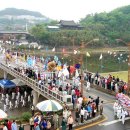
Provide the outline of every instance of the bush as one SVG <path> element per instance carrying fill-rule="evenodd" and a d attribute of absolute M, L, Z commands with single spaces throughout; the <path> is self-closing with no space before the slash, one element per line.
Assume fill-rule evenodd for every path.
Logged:
<path fill-rule="evenodd" d="M 32 116 L 30 112 L 24 112 L 21 117 L 23 121 L 29 121 L 29 120 L 31 117 Z"/>

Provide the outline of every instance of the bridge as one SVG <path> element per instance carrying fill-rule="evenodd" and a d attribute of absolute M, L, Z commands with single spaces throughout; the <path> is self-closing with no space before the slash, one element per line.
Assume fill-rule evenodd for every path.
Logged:
<path fill-rule="evenodd" d="M 0 67 L 4 72 L 4 78 L 6 78 L 8 73 L 16 78 L 18 78 L 27 85 L 33 89 L 33 103 L 35 106 L 38 102 L 38 98 L 40 94 L 41 95 L 48 99 L 52 99 L 58 101 L 59 103 L 63 103 L 65 100 L 68 106 L 69 104 L 69 106 L 72 105 L 71 100 L 71 95 L 68 95 L 64 96 L 57 94 L 59 93 L 54 92 L 47 87 L 48 86 L 42 85 L 41 85 L 36 81 L 26 76 L 10 67 L 6 66 L 8 65 L 2 62 L 0 63 Z M 68 99 L 66 98 L 69 97 Z"/>
<path fill-rule="evenodd" d="M 29 32 L 27 31 L 0 31 L 0 34 L 29 34 Z"/>

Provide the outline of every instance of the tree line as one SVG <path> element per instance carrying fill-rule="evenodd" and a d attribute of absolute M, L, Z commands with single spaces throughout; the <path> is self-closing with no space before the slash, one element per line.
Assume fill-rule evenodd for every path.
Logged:
<path fill-rule="evenodd" d="M 126 45 L 126 43 L 130 41 L 130 4 L 129 6 L 125 6 L 120 8 L 118 8 L 108 13 L 106 12 L 91 14 L 88 15 L 84 18 L 80 20 L 79 24 L 83 26 L 85 28 L 82 30 L 70 30 L 66 29 L 57 31 L 49 31 L 46 29 L 47 25 L 48 24 L 39 24 L 31 28 L 30 31 L 31 35 L 33 36 L 35 40 L 41 44 L 47 45 L 50 46 L 58 46 L 56 47 L 63 46 L 69 46 L 73 44 L 76 45 L 80 45 L 82 41 L 87 44 L 89 43 L 88 47 L 89 46 L 95 47 L 110 46 L 122 46 Z M 100 41 L 96 42 L 92 41 L 90 44 L 89 40 L 90 41 L 96 38 L 100 39 L 98 40 Z M 53 21 L 49 24 L 52 25 L 54 25 L 58 23 L 57 21 Z"/>

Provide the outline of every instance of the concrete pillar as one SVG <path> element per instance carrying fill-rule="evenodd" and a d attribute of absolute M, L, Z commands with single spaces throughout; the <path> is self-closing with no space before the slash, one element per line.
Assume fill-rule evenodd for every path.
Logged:
<path fill-rule="evenodd" d="M 7 79 L 7 73 L 8 72 L 4 71 L 4 79 Z"/>
<path fill-rule="evenodd" d="M 33 93 L 33 105 L 36 106 L 38 102 L 39 98 L 39 96 L 38 92 L 37 92 L 33 90 L 32 95 Z"/>

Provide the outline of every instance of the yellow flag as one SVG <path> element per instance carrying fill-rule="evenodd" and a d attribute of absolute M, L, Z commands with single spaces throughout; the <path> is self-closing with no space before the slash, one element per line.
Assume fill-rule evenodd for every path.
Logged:
<path fill-rule="evenodd" d="M 90 57 L 90 55 L 87 51 L 86 53 L 86 56 L 89 57 Z"/>

